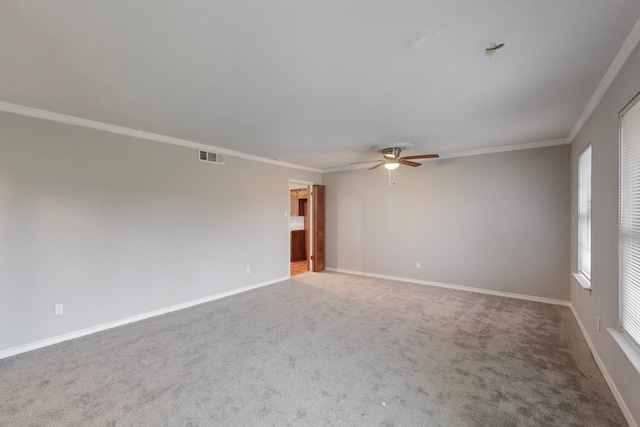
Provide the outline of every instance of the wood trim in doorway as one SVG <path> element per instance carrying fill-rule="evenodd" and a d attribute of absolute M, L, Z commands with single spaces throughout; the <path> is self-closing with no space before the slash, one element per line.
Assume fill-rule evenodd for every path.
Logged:
<path fill-rule="evenodd" d="M 325 270 L 325 186 L 321 185 L 313 185 L 312 201 L 313 205 L 313 214 L 312 218 L 313 222 L 313 264 L 312 262 L 314 272 Z"/>

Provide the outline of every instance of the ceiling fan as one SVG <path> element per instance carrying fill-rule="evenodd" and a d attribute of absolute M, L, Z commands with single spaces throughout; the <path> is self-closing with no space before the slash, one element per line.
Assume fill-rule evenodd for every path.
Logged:
<path fill-rule="evenodd" d="M 402 151 L 412 147 L 414 144 L 406 143 L 394 143 L 396 144 L 384 145 L 375 147 L 376 151 L 380 152 L 385 158 L 381 160 L 366 161 L 351 163 L 352 165 L 364 163 L 377 162 L 377 164 L 368 169 L 371 170 L 383 165 L 387 170 L 393 170 L 397 168 L 401 165 L 416 167 L 421 166 L 421 163 L 415 162 L 410 160 L 423 159 L 428 159 L 439 158 L 439 154 L 432 154 L 418 155 L 399 157 Z"/>

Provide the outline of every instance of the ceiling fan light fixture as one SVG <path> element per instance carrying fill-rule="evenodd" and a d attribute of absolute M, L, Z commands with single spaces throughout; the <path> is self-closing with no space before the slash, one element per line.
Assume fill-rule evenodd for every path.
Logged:
<path fill-rule="evenodd" d="M 411 148 L 413 144 L 401 142 L 397 142 L 389 145 L 382 145 L 375 147 L 375 150 L 383 155 L 383 160 L 374 160 L 352 163 L 350 164 L 369 163 L 375 162 L 377 164 L 367 169 L 372 170 L 384 166 L 387 170 L 392 171 L 402 165 L 413 167 L 421 166 L 421 163 L 412 161 L 416 159 L 430 159 L 439 158 L 439 155 L 435 154 L 427 154 L 407 156 L 401 157 L 402 151 L 406 149 Z"/>
<path fill-rule="evenodd" d="M 389 163 L 385 163 L 384 166 L 386 169 L 391 170 L 397 169 L 400 165 L 400 163 L 396 162 L 387 162 Z"/>

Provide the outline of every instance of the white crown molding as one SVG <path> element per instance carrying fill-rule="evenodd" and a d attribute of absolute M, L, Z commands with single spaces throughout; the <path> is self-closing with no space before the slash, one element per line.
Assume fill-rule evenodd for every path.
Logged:
<path fill-rule="evenodd" d="M 571 131 L 567 139 L 570 144 L 573 141 L 602 99 L 631 54 L 634 50 L 640 41 L 640 18 L 634 26 L 622 45 L 593 94 Z"/>
<path fill-rule="evenodd" d="M 289 279 L 288 276 L 279 278 L 244 287 L 238 289 L 217 294 L 182 303 L 143 313 L 134 316 L 102 324 L 34 342 L 27 344 L 6 349 L 0 351 L 0 360 L 9 357 L 24 353 L 45 347 L 110 329 L 150 318 L 184 309 L 230 296 L 278 283 Z"/>
<path fill-rule="evenodd" d="M 440 159 L 444 159 L 464 157 L 487 154 L 491 154 L 505 152 L 541 148 L 569 144 L 567 139 L 557 139 L 553 140 L 550 140 L 519 144 L 487 148 L 485 149 L 471 150 L 451 153 L 440 155 Z M 344 171 L 359 170 L 371 167 L 371 165 L 358 164 L 323 170 L 323 173 L 343 172 Z M 434 161 L 438 159 L 427 159 L 423 160 L 413 160 L 419 162 L 430 161 Z"/>
<path fill-rule="evenodd" d="M 123 135 L 131 137 L 191 148 L 217 152 L 226 155 L 264 163 L 319 173 L 328 173 L 362 169 L 370 167 L 370 165 L 356 165 L 327 169 L 319 169 L 266 158 L 210 145 L 173 137 L 153 133 L 62 114 L 0 101 L 0 111 L 71 125 Z M 534 142 L 451 153 L 440 155 L 441 159 L 453 158 L 520 150 L 540 148 L 561 145 L 570 143 L 567 139 L 550 140 Z"/>
<path fill-rule="evenodd" d="M 320 173 L 328 173 L 364 169 L 366 165 L 353 165 L 342 167 L 326 169 L 319 169 L 275 160 L 210 145 L 148 132 L 81 118 L 0 101 L 0 111 L 98 130 L 149 140 L 192 148 L 217 151 L 223 154 L 274 165 Z M 580 116 L 574 125 L 568 137 L 563 139 L 537 142 L 453 153 L 441 155 L 441 158 L 452 158 L 544 147 L 571 143 L 598 105 L 633 51 L 640 42 L 640 18 L 635 24 L 616 55 Z"/>
<path fill-rule="evenodd" d="M 172 137 L 124 127 L 76 117 L 0 101 L 0 111 L 67 124 L 92 129 L 148 140 L 191 148 L 213 151 L 230 156 L 284 167 L 305 170 L 322 174 L 323 170 L 294 164 L 253 155 L 210 145 Z"/>
<path fill-rule="evenodd" d="M 570 302 L 568 301 L 554 299 L 507 292 L 457 285 L 431 281 L 394 276 L 371 273 L 342 269 L 338 268 L 326 267 L 326 271 L 377 278 L 424 285 L 451 289 L 456 290 L 485 294 L 496 296 L 537 302 L 570 307 Z"/>
<path fill-rule="evenodd" d="M 491 154 L 505 152 L 523 150 L 541 148 L 563 145 L 570 143 L 565 139 L 557 139 L 553 140 L 539 141 L 529 143 L 509 145 L 510 146 L 495 147 L 484 149 L 472 150 L 446 154 L 440 156 L 441 159 L 464 157 L 487 154 Z"/>

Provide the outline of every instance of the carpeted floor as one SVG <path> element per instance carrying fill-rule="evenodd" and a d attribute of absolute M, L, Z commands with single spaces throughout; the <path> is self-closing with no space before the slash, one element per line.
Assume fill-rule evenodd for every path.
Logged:
<path fill-rule="evenodd" d="M 0 361 L 0 425 L 19 426 L 117 425 L 122 426 L 298 426 L 621 426 L 627 424 L 601 376 L 569 308 L 465 292 L 334 273 L 305 273 L 291 280 Z"/>

